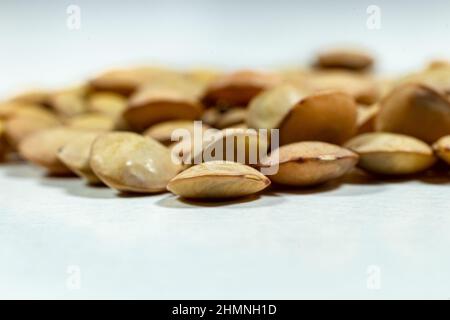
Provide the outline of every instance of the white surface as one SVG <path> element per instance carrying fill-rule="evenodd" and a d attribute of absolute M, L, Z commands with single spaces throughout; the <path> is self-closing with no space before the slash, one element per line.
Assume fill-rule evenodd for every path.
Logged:
<path fill-rule="evenodd" d="M 79 179 L 45 177 L 39 169 L 19 163 L 0 166 L 0 192 L 1 198 L 0 229 L 0 298 L 11 298 L 273 298 L 450 298 L 450 232 L 450 176 L 409 181 L 371 182 L 354 179 L 340 184 L 332 184 L 318 189 L 286 192 L 277 191 L 243 202 L 200 204 L 183 202 L 169 194 L 140 197 L 120 197 L 111 189 L 86 187 Z M 66 269 L 73 264 L 81 269 L 81 286 L 79 290 L 71 290 L 66 283 L 70 279 Z M 379 290 L 367 289 L 368 269 L 372 264 L 380 268 L 381 286 Z"/>

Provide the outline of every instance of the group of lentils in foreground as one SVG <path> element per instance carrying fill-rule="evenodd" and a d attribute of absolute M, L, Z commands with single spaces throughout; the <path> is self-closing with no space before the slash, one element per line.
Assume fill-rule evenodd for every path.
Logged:
<path fill-rule="evenodd" d="M 37 90 L 12 97 L 0 103 L 0 156 L 5 162 L 20 158 L 42 167 L 51 175 L 78 175 L 91 184 L 103 184 L 125 193 L 157 193 L 169 191 L 181 197 L 207 200 L 234 198 L 259 193 L 270 185 L 305 188 L 340 178 L 358 168 L 376 177 L 416 175 L 427 171 L 438 163 L 442 166 L 450 164 L 450 62 L 437 60 L 410 74 L 387 78 L 373 73 L 374 58 L 366 52 L 346 49 L 333 49 L 319 53 L 311 67 L 276 70 L 241 70 L 230 72 L 206 69 L 177 70 L 145 66 L 107 71 L 78 86 L 56 90 Z M 172 135 L 175 129 L 184 129 L 194 142 L 195 120 L 201 120 L 200 146 L 196 147 L 186 139 L 173 142 Z M 279 129 L 277 143 L 261 135 L 259 129 Z M 206 157 L 206 150 L 222 150 L 224 160 Z M 232 149 L 224 147 L 232 140 L 234 144 Z M 440 172 L 447 176 L 449 168 Z M 205 134 L 215 128 L 214 134 Z M 251 153 L 258 150 L 256 158 Z M 180 161 L 174 162 L 174 154 Z"/>

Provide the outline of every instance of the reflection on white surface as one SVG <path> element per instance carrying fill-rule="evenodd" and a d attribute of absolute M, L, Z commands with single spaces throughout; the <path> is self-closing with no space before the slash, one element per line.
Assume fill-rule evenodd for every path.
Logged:
<path fill-rule="evenodd" d="M 436 184 L 427 181 L 397 181 L 367 184 L 345 182 L 310 190 L 272 190 L 269 194 L 238 202 L 199 205 L 181 200 L 169 194 L 133 197 L 118 196 L 112 189 L 86 187 L 81 180 L 74 178 L 45 178 L 40 170 L 23 164 L 11 164 L 0 167 L 0 192 L 2 199 L 0 222 L 0 297 L 132 298 L 345 298 L 432 297 L 446 299 L 450 296 L 448 272 L 450 261 L 448 254 L 450 220 L 449 213 L 450 178 L 442 179 Z M 68 266 L 79 266 L 83 283 L 79 290 L 68 290 L 66 284 Z M 369 266 L 379 267 L 382 286 L 376 290 L 367 288 Z"/>

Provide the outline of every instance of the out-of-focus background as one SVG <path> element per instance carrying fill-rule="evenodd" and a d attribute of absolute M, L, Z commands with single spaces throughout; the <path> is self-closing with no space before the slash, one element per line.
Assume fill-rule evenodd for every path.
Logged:
<path fill-rule="evenodd" d="M 324 0 L 320 1 L 266 0 L 237 1 L 199 0 L 151 0 L 103 1 L 81 0 L 63 1 L 41 0 L 30 1 L 20 0 L 1 0 L 0 5 L 0 97 L 24 89 L 42 86 L 61 86 L 73 83 L 111 66 L 150 63 L 179 67 L 207 65 L 229 68 L 250 67 L 274 67 L 307 64 L 318 49 L 330 46 L 347 44 L 361 46 L 374 52 L 378 59 L 378 71 L 390 73 L 404 72 L 421 67 L 425 61 L 431 58 L 450 57 L 448 38 L 450 31 L 450 2 L 445 0 L 413 1 L 393 1 L 385 0 L 363 1 L 358 0 L 342 1 Z M 67 24 L 70 14 L 66 12 L 71 4 L 80 8 L 80 29 L 71 29 Z M 373 29 L 374 7 L 379 13 L 380 29 Z"/>

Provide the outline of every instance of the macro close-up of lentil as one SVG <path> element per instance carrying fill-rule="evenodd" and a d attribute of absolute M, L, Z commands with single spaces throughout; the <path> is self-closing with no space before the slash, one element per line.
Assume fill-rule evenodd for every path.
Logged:
<path fill-rule="evenodd" d="M 376 63 L 375 58 L 367 52 L 344 49 L 330 49 L 317 55 L 317 61 L 310 69 L 268 70 L 243 70 L 231 71 L 203 69 L 183 70 L 149 66 L 119 69 L 105 72 L 75 87 L 27 92 L 11 97 L 0 104 L 3 162 L 24 160 L 41 168 L 50 176 L 76 175 L 86 179 L 87 184 L 103 184 L 124 193 L 152 193 L 171 192 L 182 197 L 207 200 L 232 198 L 274 189 L 282 185 L 297 187 L 314 186 L 359 170 L 373 179 L 418 174 L 438 165 L 446 167 L 446 141 L 450 136 L 450 101 L 447 84 L 450 78 L 450 62 L 428 62 L 423 69 L 385 81 L 382 76 L 362 70 Z M 278 166 L 280 171 L 263 178 L 265 188 L 259 188 L 260 178 L 252 178 L 245 173 L 269 166 Z M 249 184 L 246 193 L 241 183 L 223 183 L 234 176 Z M 190 163 L 176 163 L 177 149 L 184 156 L 190 156 Z M 362 123 L 358 121 L 358 115 L 371 109 L 370 118 Z M 173 138 L 177 130 L 186 131 L 189 135 Z M 189 192 L 179 191 L 182 181 L 186 181 Z M 370 93 L 370 100 L 360 100 L 361 92 Z M 212 161 L 225 161 L 219 166 L 207 164 Z M 269 140 L 271 132 L 277 132 L 276 139 Z M 275 184 L 267 189 L 269 178 Z M 449 173 L 443 167 L 442 177 Z M 208 120 L 213 113 L 215 120 Z"/>
<path fill-rule="evenodd" d="M 0 60 L 0 282 L 0 299 L 107 299 L 194 300 L 198 302 L 160 306 L 163 314 L 207 317 L 206 300 L 244 300 L 240 308 L 234 303 L 227 315 L 255 315 L 255 303 L 247 310 L 245 300 L 271 300 L 260 304 L 265 316 L 282 316 L 283 304 L 272 300 L 321 299 L 449 299 L 450 293 L 448 249 L 450 218 L 450 46 L 444 43 L 449 31 L 450 5 L 437 0 L 435 6 L 424 3 L 394 3 L 384 0 L 372 5 L 352 1 L 315 3 L 300 1 L 170 1 L 90 2 L 81 0 L 72 4 L 38 0 L 32 4 L 21 1 L 6 1 L 0 5 L 0 28 L 3 56 Z M 210 318 L 221 313 L 210 309 Z"/>

